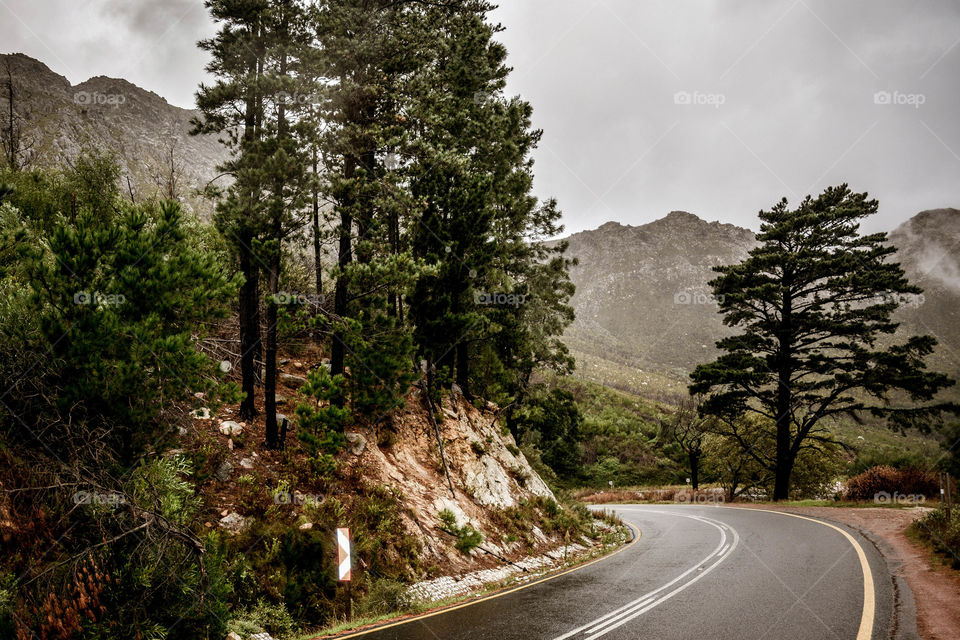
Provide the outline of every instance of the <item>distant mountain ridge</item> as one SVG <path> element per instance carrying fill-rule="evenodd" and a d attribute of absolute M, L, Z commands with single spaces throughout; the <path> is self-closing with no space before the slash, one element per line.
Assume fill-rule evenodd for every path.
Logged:
<path fill-rule="evenodd" d="M 610 385 L 641 392 L 646 384 L 681 387 L 695 366 L 716 356 L 715 341 L 733 331 L 724 326 L 708 282 L 716 276 L 713 266 L 739 263 L 757 243 L 754 231 L 733 225 L 707 221 L 687 212 L 675 211 L 662 218 L 637 227 L 608 222 L 598 228 L 568 236 L 569 255 L 580 260 L 570 275 L 578 290 L 572 301 L 578 318 L 563 337 L 578 359 L 582 376 Z M 898 248 L 898 257 L 911 280 L 925 289 L 923 295 L 909 301 L 898 313 L 903 332 L 932 334 L 942 343 L 933 363 L 938 369 L 956 375 L 960 372 L 960 209 L 939 209 L 921 212 L 889 234 L 890 241 Z"/>
<path fill-rule="evenodd" d="M 0 82 L 6 82 L 8 64 L 14 88 L 14 109 L 30 149 L 25 153 L 29 166 L 61 166 L 74 160 L 82 150 L 114 151 L 121 166 L 124 192 L 138 199 L 175 192 L 188 208 L 206 217 L 212 210 L 212 203 L 196 195 L 195 191 L 203 188 L 217 175 L 216 166 L 227 158 L 227 153 L 215 135 L 189 136 L 190 121 L 198 112 L 173 106 L 160 96 L 122 79 L 95 76 L 73 87 L 65 77 L 51 71 L 44 63 L 19 53 L 0 55 Z M 0 111 L 7 114 L 7 97 L 5 93 L 0 98 Z"/>

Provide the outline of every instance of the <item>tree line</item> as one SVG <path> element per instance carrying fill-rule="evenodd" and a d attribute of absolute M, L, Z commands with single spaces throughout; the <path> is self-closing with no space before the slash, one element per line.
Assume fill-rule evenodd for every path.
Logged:
<path fill-rule="evenodd" d="M 216 80 L 199 88 L 196 133 L 218 133 L 233 153 L 221 171 L 231 179 L 217 207 L 216 224 L 230 244 L 243 280 L 238 301 L 243 402 L 240 416 L 254 417 L 261 362 L 267 447 L 281 447 L 276 415 L 278 320 L 285 314 L 297 314 L 281 291 L 293 248 L 309 237 L 313 248 L 314 293 L 321 296 L 309 319 L 329 346 L 331 378 L 348 374 L 345 392 L 330 399 L 338 407 L 348 406 L 357 419 L 378 421 L 400 402 L 412 380 L 422 377 L 431 396 L 455 383 L 468 399 L 477 393 L 511 405 L 522 401 L 532 372 L 543 365 L 565 371 L 573 364 L 558 336 L 572 318 L 565 246 L 543 242 L 561 230 L 555 201 L 539 202 L 532 194 L 532 153 L 542 134 L 531 127 L 531 105 L 504 95 L 507 51 L 494 40 L 499 28 L 487 19 L 492 5 L 480 0 L 307 2 L 291 0 L 211 0 L 206 4 L 220 31 L 199 45 L 212 55 L 208 70 Z"/>

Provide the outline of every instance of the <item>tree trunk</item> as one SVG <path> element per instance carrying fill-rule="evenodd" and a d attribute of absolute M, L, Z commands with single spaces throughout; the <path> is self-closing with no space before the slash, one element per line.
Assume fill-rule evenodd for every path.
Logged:
<path fill-rule="evenodd" d="M 282 445 L 279 438 L 276 410 L 277 350 L 278 346 L 277 330 L 278 312 L 277 295 L 279 291 L 279 279 L 282 261 L 283 225 L 283 214 L 285 206 L 283 195 L 286 182 L 284 173 L 285 169 L 281 168 L 274 181 L 273 201 L 271 205 L 272 215 L 272 241 L 276 243 L 271 248 L 270 262 L 268 275 L 267 340 L 265 354 L 265 380 L 264 389 L 266 418 L 265 423 L 265 444 L 267 449 L 279 449 Z M 285 104 L 282 99 L 278 106 L 277 129 L 277 137 L 281 144 L 287 139 L 287 126 Z M 287 73 L 287 57 L 285 53 L 280 57 L 279 70 L 281 77 L 285 77 Z M 285 36 L 287 24 L 284 20 L 281 37 Z"/>
<path fill-rule="evenodd" d="M 699 472 L 700 454 L 698 451 L 691 449 L 688 453 L 689 462 L 691 474 L 691 484 L 694 491 L 698 490 L 699 486 Z"/>
<path fill-rule="evenodd" d="M 259 302 L 259 270 L 252 252 L 251 245 L 253 240 L 252 233 L 246 233 L 239 240 L 240 268 L 245 280 L 239 292 L 239 308 L 242 390 L 244 397 L 239 408 L 239 417 L 248 421 L 257 415 L 255 403 L 255 388 L 257 376 L 256 365 L 261 355 L 261 344 Z"/>
<path fill-rule="evenodd" d="M 340 205 L 340 225 L 339 234 L 338 265 L 341 271 L 335 285 L 334 313 L 336 317 L 337 327 L 333 334 L 333 339 L 331 349 L 331 374 L 335 376 L 345 373 L 345 354 L 344 335 L 342 321 L 347 315 L 348 295 L 347 276 L 342 272 L 352 261 L 352 247 L 351 236 L 353 223 L 352 214 L 352 196 L 348 196 Z M 347 156 L 344 162 L 344 177 L 350 181 L 355 175 L 356 167 L 355 159 L 351 156 Z M 342 399 L 337 399 L 338 406 L 342 406 Z"/>
<path fill-rule="evenodd" d="M 271 259 L 268 281 L 269 293 L 267 307 L 267 329 L 265 355 L 265 369 L 264 394 L 266 418 L 265 423 L 265 444 L 268 449 L 275 449 L 280 448 L 276 415 L 277 345 L 277 324 L 278 312 L 276 298 L 278 290 L 280 263 L 280 253 L 279 246 Z"/>
<path fill-rule="evenodd" d="M 321 249 L 320 231 L 319 214 L 319 189 L 317 184 L 314 184 L 312 192 L 313 200 L 313 215 L 312 219 L 313 227 L 314 268 L 315 272 L 316 291 L 318 298 L 322 295 L 322 272 Z M 312 159 L 312 167 L 315 180 L 318 173 L 318 155 L 316 147 L 314 145 Z"/>
<path fill-rule="evenodd" d="M 471 398 L 469 382 L 469 345 L 465 340 L 461 340 L 457 345 L 456 350 L 456 381 L 463 394 L 467 399 Z"/>

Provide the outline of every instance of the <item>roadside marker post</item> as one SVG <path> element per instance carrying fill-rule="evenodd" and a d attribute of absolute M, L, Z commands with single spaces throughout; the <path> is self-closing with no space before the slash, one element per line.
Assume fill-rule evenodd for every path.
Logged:
<path fill-rule="evenodd" d="M 352 619 L 352 611 L 353 607 L 351 586 L 352 582 L 350 536 L 350 532 L 349 528 L 337 528 L 336 533 L 338 559 L 337 564 L 338 582 L 345 583 L 348 601 L 348 619 Z"/>

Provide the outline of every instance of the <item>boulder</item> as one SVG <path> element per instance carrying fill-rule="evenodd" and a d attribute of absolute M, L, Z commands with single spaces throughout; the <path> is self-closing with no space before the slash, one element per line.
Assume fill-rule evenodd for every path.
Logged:
<path fill-rule="evenodd" d="M 301 376 L 296 375 L 287 373 L 282 373 L 280 376 L 281 381 L 285 382 L 292 385 L 299 385 L 301 386 L 307 383 L 307 379 Z"/>
<path fill-rule="evenodd" d="M 242 458 L 239 464 L 242 469 L 253 469 L 255 466 L 255 461 L 250 458 Z"/>
<path fill-rule="evenodd" d="M 203 408 L 196 409 L 190 412 L 190 416 L 196 419 L 207 420 L 212 418 L 210 410 L 206 407 L 201 407 Z"/>
<path fill-rule="evenodd" d="M 234 421 L 222 421 L 220 425 L 219 429 L 222 434 L 229 436 L 240 435 L 244 428 L 238 423 Z"/>
<path fill-rule="evenodd" d="M 350 445 L 350 450 L 353 455 L 361 455 L 365 450 L 367 443 L 366 439 L 362 434 L 349 432 L 345 434 L 345 438 Z"/>

